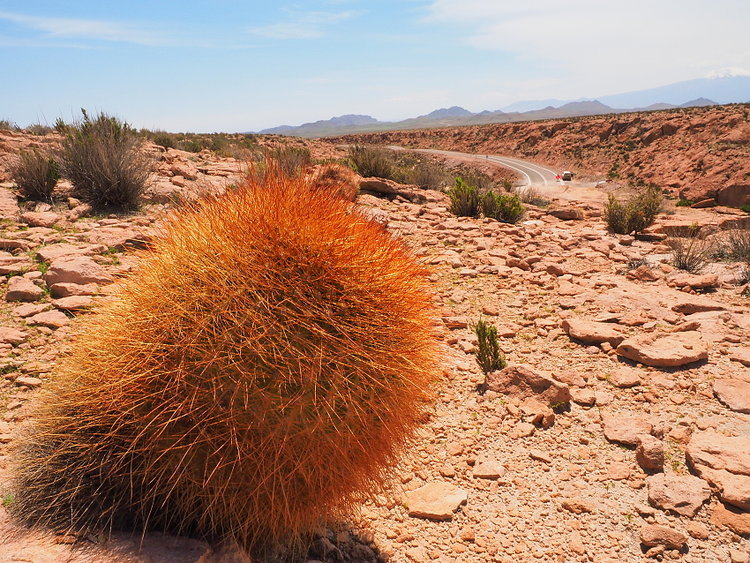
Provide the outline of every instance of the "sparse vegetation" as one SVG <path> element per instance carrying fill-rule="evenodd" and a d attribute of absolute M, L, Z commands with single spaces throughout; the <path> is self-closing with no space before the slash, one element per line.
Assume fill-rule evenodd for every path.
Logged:
<path fill-rule="evenodd" d="M 10 120 L 6 119 L 0 119 L 0 130 L 17 130 L 19 129 L 18 125 L 14 122 Z"/>
<path fill-rule="evenodd" d="M 542 196 L 539 190 L 531 186 L 522 186 L 518 187 L 512 188 L 513 193 L 515 193 L 523 203 L 540 207 L 547 207 L 551 201 Z"/>
<path fill-rule="evenodd" d="M 688 207 L 692 206 L 695 202 L 693 200 L 681 198 L 677 201 L 675 205 L 679 207 Z"/>
<path fill-rule="evenodd" d="M 742 269 L 740 274 L 740 278 L 741 283 L 750 283 L 750 225 L 743 228 L 737 228 L 727 231 L 726 239 L 728 244 L 729 257 L 742 263 Z"/>
<path fill-rule="evenodd" d="M 490 322 L 480 319 L 473 327 L 478 342 L 476 356 L 477 363 L 485 374 L 505 368 L 507 363 L 500 348 L 496 327 Z"/>
<path fill-rule="evenodd" d="M 476 187 L 470 185 L 461 178 L 457 176 L 454 186 L 447 191 L 451 201 L 450 210 L 455 216 L 475 217 L 479 217 L 480 211 L 480 197 L 479 192 Z"/>
<path fill-rule="evenodd" d="M 348 154 L 350 159 L 354 165 L 357 173 L 364 177 L 376 177 L 388 179 L 392 177 L 394 166 L 394 158 L 393 151 L 381 147 L 362 145 L 354 145 L 349 148 Z"/>
<path fill-rule="evenodd" d="M 151 163 L 141 149 L 141 140 L 127 123 L 102 113 L 91 119 L 84 109 L 81 122 L 66 127 L 62 145 L 61 162 L 64 175 L 73 183 L 75 196 L 89 203 L 97 210 L 128 211 L 136 209 L 151 174 Z"/>
<path fill-rule="evenodd" d="M 18 161 L 10 168 L 10 176 L 16 184 L 21 195 L 25 199 L 51 202 L 55 186 L 60 177 L 59 165 L 52 155 L 35 149 L 34 150 L 22 151 L 19 155 Z"/>
<path fill-rule="evenodd" d="M 668 239 L 667 244 L 672 250 L 672 264 L 677 268 L 692 273 L 698 273 L 703 270 L 710 260 L 713 250 L 713 246 L 709 240 L 696 234 L 688 237 Z"/>
<path fill-rule="evenodd" d="M 489 217 L 507 223 L 515 223 L 525 214 L 525 208 L 518 196 L 514 194 L 498 194 L 493 191 L 488 191 L 481 197 L 481 209 L 485 217 Z"/>
<path fill-rule="evenodd" d="M 268 154 L 269 158 L 277 162 L 282 172 L 288 176 L 297 176 L 304 172 L 312 163 L 310 150 L 306 147 L 284 145 L 273 149 Z"/>
<path fill-rule="evenodd" d="M 615 233 L 624 234 L 639 233 L 654 223 L 656 217 L 660 211 L 663 199 L 663 195 L 658 188 L 652 186 L 637 190 L 624 201 L 619 200 L 611 193 L 605 208 L 605 219 L 610 230 Z"/>

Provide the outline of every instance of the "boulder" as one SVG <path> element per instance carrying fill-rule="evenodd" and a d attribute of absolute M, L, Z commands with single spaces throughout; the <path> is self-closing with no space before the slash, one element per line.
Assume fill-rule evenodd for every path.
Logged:
<path fill-rule="evenodd" d="M 626 337 L 615 328 L 612 324 L 581 319 L 570 318 L 562 321 L 562 327 L 571 339 L 577 340 L 586 344 L 600 344 L 607 342 L 614 347 L 618 346 Z"/>
<path fill-rule="evenodd" d="M 750 536 L 750 512 L 741 512 L 734 508 L 725 506 L 723 503 L 717 503 L 715 506 L 711 516 L 711 523 L 719 527 L 724 527 L 729 529 L 739 535 L 746 536 Z"/>
<path fill-rule="evenodd" d="M 0 343 L 5 344 L 10 344 L 13 346 L 20 344 L 25 341 L 27 337 L 27 333 L 20 330 L 9 327 L 4 326 L 0 326 Z"/>
<path fill-rule="evenodd" d="M 74 296 L 89 296 L 98 294 L 99 290 L 98 285 L 94 283 L 87 284 L 67 283 L 56 283 L 50 286 L 50 293 L 53 298 L 64 298 Z"/>
<path fill-rule="evenodd" d="M 673 549 L 681 549 L 687 541 L 687 536 L 685 533 L 678 531 L 666 526 L 655 524 L 645 524 L 641 529 L 640 538 L 642 544 L 650 547 L 657 546 L 662 546 Z"/>
<path fill-rule="evenodd" d="M 585 216 L 583 211 L 581 208 L 573 206 L 560 206 L 552 205 L 547 208 L 547 213 L 561 220 L 582 220 Z"/>
<path fill-rule="evenodd" d="M 713 391 L 718 400 L 732 410 L 741 413 L 750 414 L 750 382 L 736 379 L 716 379 L 713 384 Z"/>
<path fill-rule="evenodd" d="M 11 302 L 32 302 L 41 299 L 45 292 L 31 280 L 20 276 L 9 278 L 8 285 L 8 290 L 6 294 L 6 301 Z"/>
<path fill-rule="evenodd" d="M 468 492 L 446 482 L 430 482 L 419 488 L 406 493 L 406 503 L 409 516 L 441 521 L 451 519 L 460 506 L 467 502 Z"/>
<path fill-rule="evenodd" d="M 664 450 L 664 446 L 661 440 L 649 434 L 644 434 L 637 437 L 638 443 L 636 450 L 636 461 L 643 470 L 648 471 L 662 471 L 665 459 Z"/>
<path fill-rule="evenodd" d="M 711 431 L 705 431 L 693 435 L 686 449 L 686 459 L 688 463 L 698 475 L 707 481 L 718 493 L 721 500 L 746 511 L 750 511 L 750 436 L 729 436 L 721 435 Z"/>
<path fill-rule="evenodd" d="M 567 385 L 555 379 L 548 374 L 537 371 L 526 365 L 515 365 L 487 374 L 487 386 L 489 390 L 522 400 L 530 398 L 534 398 L 547 405 L 553 407 L 569 403 L 571 398 L 569 389 Z"/>
<path fill-rule="evenodd" d="M 608 441 L 619 443 L 630 446 L 637 446 L 641 441 L 641 435 L 650 435 L 653 425 L 648 420 L 635 416 L 605 415 L 602 418 L 603 427 L 605 436 Z"/>
<path fill-rule="evenodd" d="M 44 277 L 45 281 L 50 288 L 53 284 L 65 283 L 86 284 L 93 283 L 102 284 L 111 283 L 112 279 L 107 275 L 103 267 L 96 263 L 89 256 L 69 256 L 59 258 L 53 261 Z"/>
<path fill-rule="evenodd" d="M 55 310 L 53 311 L 42 312 L 28 318 L 27 319 L 27 323 L 34 325 L 39 325 L 54 329 L 60 328 L 67 325 L 71 320 L 62 312 Z"/>
<path fill-rule="evenodd" d="M 697 290 L 703 290 L 716 288 L 719 284 L 719 279 L 717 274 L 692 274 L 681 272 L 675 272 L 666 278 L 667 284 L 671 287 L 678 287 L 682 288 L 687 287 Z"/>
<path fill-rule="evenodd" d="M 44 212 L 26 212 L 21 214 L 21 221 L 27 224 L 31 227 L 43 227 L 50 228 L 58 223 L 62 220 L 62 216 L 54 212 L 48 211 Z"/>
<path fill-rule="evenodd" d="M 660 473 L 647 478 L 648 489 L 648 500 L 651 505 L 667 511 L 673 512 L 683 516 L 694 517 L 702 505 L 708 501 L 711 495 L 711 490 L 706 481 L 692 475 L 678 475 Z"/>
<path fill-rule="evenodd" d="M 627 339 L 616 348 L 616 354 L 649 366 L 660 367 L 676 367 L 707 359 L 708 355 L 708 350 L 700 332 L 694 331 L 663 334 L 646 334 Z"/>

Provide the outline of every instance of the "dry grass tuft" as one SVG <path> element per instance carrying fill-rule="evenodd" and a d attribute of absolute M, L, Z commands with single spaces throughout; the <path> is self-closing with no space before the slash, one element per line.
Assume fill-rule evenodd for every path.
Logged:
<path fill-rule="evenodd" d="M 258 553 L 279 544 L 298 546 L 322 523 L 338 519 L 381 486 L 424 413 L 436 375 L 436 345 L 431 322 L 434 310 L 424 271 L 407 248 L 333 192 L 312 189 L 308 179 L 265 174 L 263 186 L 251 179 L 234 191 L 204 199 L 174 215 L 137 272 L 120 287 L 119 298 L 104 306 L 77 337 L 70 356 L 59 365 L 32 431 L 16 455 L 17 482 L 15 513 L 32 523 L 73 530 L 104 530 L 115 528 L 170 531 L 214 539 L 230 538 Z"/>

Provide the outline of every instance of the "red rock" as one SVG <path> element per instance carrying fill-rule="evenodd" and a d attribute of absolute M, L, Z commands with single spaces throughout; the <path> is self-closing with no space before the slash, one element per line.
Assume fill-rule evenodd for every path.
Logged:
<path fill-rule="evenodd" d="M 636 450 L 636 460 L 641 468 L 647 471 L 662 471 L 664 464 L 664 447 L 662 441 L 655 437 L 648 434 L 644 434 L 637 437 L 638 443 Z"/>
<path fill-rule="evenodd" d="M 536 371 L 529 366 L 519 365 L 517 366 L 509 366 L 501 370 L 489 373 L 487 377 L 488 389 L 502 394 L 520 399 L 534 398 L 550 406 L 556 406 L 569 403 L 571 398 L 568 386 L 547 374 Z"/>
<path fill-rule="evenodd" d="M 647 478 L 648 490 L 648 499 L 651 505 L 669 511 L 674 512 L 683 516 L 694 517 L 703 504 L 708 501 L 711 495 L 711 489 L 705 481 L 692 475 L 678 475 L 661 473 Z"/>
<path fill-rule="evenodd" d="M 449 483 L 441 482 L 431 482 L 419 488 L 406 493 L 406 502 L 409 516 L 424 518 L 441 521 L 451 519 L 460 506 L 467 502 L 468 494 L 465 490 L 459 488 Z"/>
<path fill-rule="evenodd" d="M 641 441 L 640 436 L 646 434 L 650 434 L 653 427 L 650 422 L 642 418 L 634 416 L 604 415 L 602 419 L 605 437 L 609 441 L 623 444 L 631 446 L 637 446 Z"/>
<path fill-rule="evenodd" d="M 98 285 L 94 283 L 87 284 L 67 283 L 55 283 L 50 288 L 50 293 L 53 298 L 62 298 L 74 296 L 86 296 L 97 295 L 99 291 Z"/>
<path fill-rule="evenodd" d="M 675 272 L 666 278 L 667 284 L 671 287 L 689 287 L 698 290 L 702 290 L 714 288 L 719 285 L 719 279 L 717 274 L 699 274 L 679 273 Z"/>
<path fill-rule="evenodd" d="M 618 346 L 625 339 L 625 335 L 618 331 L 612 324 L 600 322 L 590 321 L 582 319 L 571 318 L 562 320 L 562 327 L 571 339 L 577 340 L 587 344 L 600 344 L 606 341 L 613 346 Z"/>
<path fill-rule="evenodd" d="M 36 301 L 43 297 L 44 291 L 31 280 L 20 276 L 9 278 L 8 285 L 8 290 L 6 294 L 6 301 L 11 302 L 31 302 Z"/>
<path fill-rule="evenodd" d="M 686 449 L 686 459 L 695 472 L 717 490 L 720 498 L 725 502 L 733 505 L 743 510 L 750 511 L 750 436 L 740 436 L 734 437 L 721 435 L 711 431 L 694 433 Z"/>
<path fill-rule="evenodd" d="M 565 509 L 575 514 L 590 513 L 595 511 L 596 505 L 593 501 L 575 497 L 563 500 L 561 506 Z"/>
<path fill-rule="evenodd" d="M 10 344 L 14 346 L 18 345 L 25 341 L 27 337 L 27 333 L 13 328 L 4 326 L 0 326 L 0 343 L 6 344 Z"/>
<path fill-rule="evenodd" d="M 644 264 L 633 270 L 629 271 L 625 276 L 629 279 L 633 279 L 646 282 L 651 282 L 658 281 L 663 275 L 659 272 Z"/>
<path fill-rule="evenodd" d="M 49 212 L 26 212 L 21 214 L 21 220 L 25 223 L 32 227 L 43 227 L 50 228 L 62 220 L 62 216 L 56 213 L 47 211 Z"/>
<path fill-rule="evenodd" d="M 702 312 L 722 310 L 726 309 L 725 305 L 701 295 L 684 295 L 686 296 L 681 296 L 676 304 L 671 307 L 673 311 L 687 315 Z"/>
<path fill-rule="evenodd" d="M 46 326 L 46 327 L 54 329 L 60 328 L 68 324 L 71 320 L 63 313 L 57 310 L 53 311 L 43 312 L 28 318 L 27 321 L 29 324 Z"/>
<path fill-rule="evenodd" d="M 81 284 L 96 283 L 100 284 L 111 283 L 112 279 L 108 276 L 102 266 L 93 261 L 89 256 L 71 256 L 59 258 L 53 261 L 44 277 L 46 283 L 50 286 L 61 283 L 72 283 Z"/>
<path fill-rule="evenodd" d="M 41 379 L 31 376 L 19 376 L 14 380 L 15 384 L 31 388 L 35 388 L 40 386 L 43 383 Z"/>
<path fill-rule="evenodd" d="M 34 262 L 29 258 L 25 256 L 14 256 L 8 253 L 0 252 L 0 275 L 17 274 L 26 272 L 35 266 Z"/>
<path fill-rule="evenodd" d="M 722 503 L 717 503 L 715 506 L 711 516 L 711 523 L 719 527 L 724 527 L 729 529 L 739 535 L 750 536 L 750 512 L 740 512 L 735 508 L 726 506 Z"/>
<path fill-rule="evenodd" d="M 646 524 L 641 529 L 640 537 L 641 543 L 647 546 L 658 546 L 662 545 L 668 548 L 676 549 L 680 549 L 684 546 L 688 539 L 686 534 L 663 525 L 651 524 Z"/>
<path fill-rule="evenodd" d="M 750 414 L 750 382 L 734 379 L 716 379 L 713 384 L 713 391 L 718 400 L 734 411 L 747 414 Z"/>
<path fill-rule="evenodd" d="M 582 220 L 585 216 L 583 211 L 581 208 L 573 206 L 565 206 L 551 205 L 546 210 L 548 214 L 562 220 Z"/>
<path fill-rule="evenodd" d="M 730 360 L 738 362 L 746 366 L 750 367 L 750 348 L 744 347 L 738 347 L 729 350 L 729 356 Z"/>
<path fill-rule="evenodd" d="M 676 367 L 707 359 L 708 351 L 700 332 L 693 331 L 665 334 L 646 334 L 628 339 L 622 342 L 616 349 L 617 354 L 627 358 L 650 366 L 661 367 Z"/>
<path fill-rule="evenodd" d="M 93 306 L 94 302 L 92 298 L 87 296 L 71 296 L 53 300 L 52 304 L 58 309 L 74 312 L 80 311 L 84 311 L 91 308 Z"/>
<path fill-rule="evenodd" d="M 473 468 L 473 476 L 476 478 L 495 480 L 501 477 L 505 474 L 506 470 L 502 464 L 496 460 L 490 459 L 479 459 L 475 464 Z"/>

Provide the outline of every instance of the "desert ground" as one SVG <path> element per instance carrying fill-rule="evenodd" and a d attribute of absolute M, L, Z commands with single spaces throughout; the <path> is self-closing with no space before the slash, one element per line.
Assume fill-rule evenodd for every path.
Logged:
<path fill-rule="evenodd" d="M 698 231 L 720 238 L 726 229 L 750 226 L 750 215 L 735 208 L 690 209 L 669 204 L 643 236 L 609 234 L 602 216 L 602 202 L 575 198 L 575 184 L 551 189 L 549 207 L 530 206 L 518 224 L 452 216 L 446 193 L 371 179 L 356 202 L 395 236 L 402 238 L 431 270 L 430 279 L 440 311 L 441 380 L 433 407 L 386 489 L 338 528 L 321 530 L 305 561 L 478 562 L 552 561 L 608 563 L 653 560 L 748 563 L 750 559 L 750 301 L 743 291 L 740 263 L 715 259 L 696 275 L 675 269 L 666 239 Z M 203 151 L 199 155 L 151 146 L 159 168 L 142 210 L 128 215 L 94 215 L 78 200 L 20 208 L 9 178 L 0 185 L 0 273 L 4 275 L 0 348 L 3 378 L 0 382 L 0 562 L 186 562 L 251 561 L 239 548 L 159 535 L 74 536 L 21 528 L 10 516 L 9 452 L 33 414 L 34 399 L 47 384 L 76 327 L 116 290 L 117 281 L 138 266 L 139 253 L 172 203 L 194 191 L 222 189 L 242 175 L 242 162 Z M 509 367 L 485 377 L 475 360 L 476 340 L 471 325 L 482 317 L 496 325 Z M 0 134 L 3 159 L 34 140 L 21 133 Z M 341 153 L 334 145 L 318 142 L 312 149 L 324 158 Z"/>

